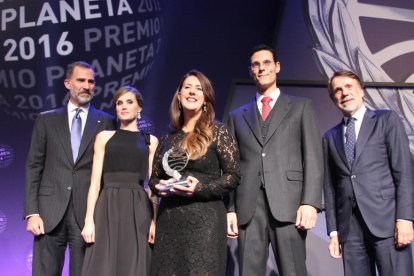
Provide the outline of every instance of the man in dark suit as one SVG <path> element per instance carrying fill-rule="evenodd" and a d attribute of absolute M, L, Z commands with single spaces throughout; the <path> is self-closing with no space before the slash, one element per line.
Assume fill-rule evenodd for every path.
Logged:
<path fill-rule="evenodd" d="M 68 105 L 62 108 L 41 113 L 36 119 L 26 166 L 25 197 L 25 208 L 24 215 L 27 220 L 27 230 L 35 236 L 34 241 L 32 274 L 42 276 L 61 275 L 64 263 L 64 257 L 67 243 L 70 247 L 70 276 L 80 275 L 85 248 L 85 244 L 81 235 L 85 217 L 87 196 L 90 182 L 93 154 L 93 147 L 96 134 L 102 130 L 115 128 L 114 120 L 110 115 L 96 109 L 89 104 L 94 94 L 95 82 L 95 74 L 93 68 L 85 62 L 80 61 L 68 65 L 66 76 L 64 83 L 70 94 Z"/>
<path fill-rule="evenodd" d="M 253 101 L 229 113 L 228 124 L 238 143 L 241 160 L 241 182 L 228 206 L 228 236 L 234 238 L 239 236 L 240 268 L 241 275 L 265 275 L 268 256 L 269 242 L 272 247 L 280 275 L 290 275 L 295 276 L 306 275 L 306 257 L 305 242 L 307 231 L 316 225 L 317 209 L 321 208 L 323 163 L 319 129 L 310 100 L 288 96 L 281 93 L 276 83 L 276 76 L 280 69 L 280 64 L 277 60 L 272 48 L 263 45 L 253 48 L 250 58 L 250 73 L 256 83 L 257 93 Z"/>
<path fill-rule="evenodd" d="M 413 275 L 412 253 L 410 244 L 413 239 L 414 201 L 414 188 L 413 165 L 409 149 L 408 139 L 402 123 L 396 113 L 388 110 L 370 110 L 365 107 L 363 101 L 364 93 L 362 83 L 357 75 L 349 71 L 339 71 L 334 73 L 329 84 L 330 97 L 344 115 L 343 121 L 325 134 L 323 138 L 323 145 L 325 164 L 324 197 L 325 195 L 327 230 L 330 238 L 329 250 L 332 258 L 343 258 L 345 276 L 376 275 L 376 267 L 380 275 L 388 276 L 393 275 Z"/>

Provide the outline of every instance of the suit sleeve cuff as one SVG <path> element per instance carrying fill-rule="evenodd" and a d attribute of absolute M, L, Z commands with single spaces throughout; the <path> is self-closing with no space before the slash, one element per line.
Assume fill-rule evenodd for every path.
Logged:
<path fill-rule="evenodd" d="M 31 217 L 33 216 L 37 216 L 40 217 L 40 215 L 38 214 L 29 214 L 31 215 L 27 215 L 25 218 L 26 220 Z"/>

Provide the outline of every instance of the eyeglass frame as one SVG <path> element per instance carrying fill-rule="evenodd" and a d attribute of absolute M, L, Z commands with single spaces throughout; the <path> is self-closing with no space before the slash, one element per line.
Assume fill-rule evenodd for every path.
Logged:
<path fill-rule="evenodd" d="M 271 66 L 273 62 L 275 65 L 276 63 L 277 62 L 270 60 L 264 60 L 262 63 L 258 62 L 258 61 L 251 64 L 249 67 L 251 70 L 258 70 L 262 67 L 267 68 Z"/>

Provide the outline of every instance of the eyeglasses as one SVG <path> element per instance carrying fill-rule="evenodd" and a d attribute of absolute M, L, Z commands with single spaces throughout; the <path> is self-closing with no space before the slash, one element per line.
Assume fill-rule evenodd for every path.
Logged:
<path fill-rule="evenodd" d="M 251 63 L 250 68 L 253 70 L 257 70 L 261 68 L 262 67 L 267 68 L 273 64 L 274 62 L 270 60 L 264 60 L 262 63 L 258 62 Z"/>

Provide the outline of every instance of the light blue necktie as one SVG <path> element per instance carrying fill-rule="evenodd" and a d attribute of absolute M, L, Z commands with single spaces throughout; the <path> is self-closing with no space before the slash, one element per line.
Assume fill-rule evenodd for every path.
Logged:
<path fill-rule="evenodd" d="M 345 147 L 346 156 L 349 163 L 352 167 L 354 161 L 355 155 L 356 136 L 355 125 L 355 120 L 357 119 L 350 117 L 352 118 L 348 118 L 346 122 L 347 126 L 345 136 L 346 140 Z"/>
<path fill-rule="evenodd" d="M 81 140 L 82 128 L 82 120 L 80 116 L 80 112 L 82 112 L 82 108 L 76 108 L 76 113 L 72 120 L 71 131 L 71 139 L 72 153 L 74 162 L 76 161 L 78 154 L 80 144 Z"/>

